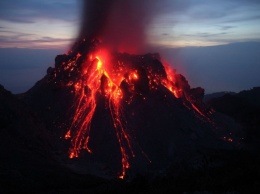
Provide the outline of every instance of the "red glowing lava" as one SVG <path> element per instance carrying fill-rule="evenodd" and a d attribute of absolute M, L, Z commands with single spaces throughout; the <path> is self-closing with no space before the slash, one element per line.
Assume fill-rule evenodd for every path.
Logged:
<path fill-rule="evenodd" d="M 198 112 L 202 116 L 206 115 L 187 97 L 188 95 L 182 88 L 176 77 L 175 73 L 168 65 L 160 66 L 161 72 L 153 67 L 145 66 L 142 71 L 134 64 L 120 60 L 112 60 L 113 56 L 107 51 L 103 49 L 98 50 L 90 51 L 85 57 L 82 53 L 77 53 L 75 58 L 67 63 L 64 67 L 64 69 L 70 72 L 77 71 L 79 76 L 73 81 L 71 81 L 66 85 L 71 88 L 74 95 L 74 112 L 72 122 L 64 138 L 71 140 L 71 147 L 69 150 L 69 158 L 79 157 L 80 151 L 84 149 L 91 153 L 93 152 L 89 147 L 91 124 L 98 103 L 97 99 L 97 95 L 102 95 L 108 102 L 108 107 L 117 139 L 120 147 L 122 171 L 119 176 L 121 179 L 125 177 L 127 169 L 130 168 L 130 158 L 135 157 L 135 151 L 133 147 L 133 143 L 132 138 L 127 129 L 127 120 L 125 120 L 122 109 L 122 103 L 130 104 L 133 96 L 137 95 L 142 96 L 143 100 L 147 98 L 139 91 L 144 86 L 136 84 L 146 75 L 148 85 L 147 87 L 149 91 L 156 90 L 161 85 L 171 92 L 174 98 L 186 98 L 184 105 Z M 126 94 L 122 87 L 123 82 L 129 86 Z M 137 59 L 144 60 L 141 56 Z M 76 68 L 80 65 L 77 63 L 81 63 L 80 68 Z M 143 154 L 146 158 L 146 154 L 142 151 Z M 83 57 L 84 60 L 80 62 Z"/>
<path fill-rule="evenodd" d="M 65 136 L 66 139 L 71 138 L 71 130 L 76 129 L 71 141 L 72 142 L 72 146 L 69 152 L 71 158 L 78 157 L 79 153 L 82 148 L 86 149 L 89 153 L 93 153 L 88 146 L 91 122 L 97 105 L 96 96 L 97 93 L 101 93 L 108 99 L 111 116 L 113 120 L 114 126 L 119 144 L 122 157 L 122 172 L 120 176 L 122 178 L 125 176 L 126 170 L 130 166 L 129 162 L 129 157 L 126 150 L 130 150 L 132 154 L 132 157 L 134 157 L 134 153 L 132 149 L 131 144 L 130 138 L 124 127 L 124 122 L 121 117 L 120 104 L 123 97 L 123 93 L 119 86 L 121 82 L 124 78 L 125 70 L 120 68 L 109 73 L 108 55 L 103 51 L 99 51 L 101 52 L 91 53 L 84 62 L 83 66 L 81 70 L 81 78 L 78 82 L 74 83 L 74 87 L 76 108 L 72 123 L 70 128 Z M 138 75 L 134 72 L 130 72 L 129 80 L 131 83 L 131 79 L 138 79 Z M 105 83 L 101 86 L 101 82 L 103 75 L 105 78 Z"/>

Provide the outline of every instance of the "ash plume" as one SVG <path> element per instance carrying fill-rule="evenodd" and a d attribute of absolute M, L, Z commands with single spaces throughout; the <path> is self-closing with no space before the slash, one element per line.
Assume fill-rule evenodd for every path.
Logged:
<path fill-rule="evenodd" d="M 96 38 L 101 40 L 104 45 L 110 49 L 115 50 L 122 52 L 128 52 L 132 53 L 139 52 L 143 50 L 147 47 L 146 42 L 146 30 L 149 24 L 157 13 L 156 13 L 155 9 L 157 1 L 151 0 L 141 1 L 137 0 L 87 0 L 83 2 L 83 7 L 82 22 L 79 35 L 79 40 L 84 38 L 91 39 Z"/>

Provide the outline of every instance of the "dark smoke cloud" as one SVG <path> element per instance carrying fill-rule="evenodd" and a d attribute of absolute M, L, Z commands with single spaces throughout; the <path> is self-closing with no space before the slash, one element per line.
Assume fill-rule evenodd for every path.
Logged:
<path fill-rule="evenodd" d="M 79 35 L 79 38 L 85 38 L 90 39 L 97 38 L 101 40 L 105 46 L 110 47 L 110 49 L 115 49 L 122 52 L 139 52 L 143 50 L 147 47 L 146 42 L 146 35 L 145 37 L 146 30 L 149 24 L 157 13 L 156 9 L 156 5 L 159 1 L 154 0 L 90 0 L 85 0 L 83 4 L 83 16 L 82 23 Z"/>
<path fill-rule="evenodd" d="M 110 12 L 112 12 L 110 10 L 112 6 L 116 0 L 85 0 L 83 1 L 82 20 L 81 29 L 80 31 L 79 38 L 91 38 L 89 39 L 100 37 L 101 33 L 104 29 Z"/>

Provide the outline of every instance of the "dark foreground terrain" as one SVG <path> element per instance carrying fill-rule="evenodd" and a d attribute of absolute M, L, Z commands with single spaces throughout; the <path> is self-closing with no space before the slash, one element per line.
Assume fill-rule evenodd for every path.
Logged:
<path fill-rule="evenodd" d="M 245 141 L 243 146 L 240 150 L 234 151 L 219 151 L 207 156 L 210 164 L 195 170 L 190 170 L 182 169 L 182 165 L 170 167 L 165 174 L 151 175 L 137 175 L 131 180 L 109 179 L 100 178 L 90 175 L 75 173 L 61 164 L 56 158 L 52 150 L 52 144 L 45 128 L 44 123 L 27 107 L 15 96 L 1 87 L 0 95 L 1 105 L 0 109 L 1 129 L 1 156 L 0 164 L 1 170 L 0 179 L 1 187 L 0 189 L 1 193 L 11 193 L 31 192 L 40 193 L 258 193 L 260 190 L 260 177 L 259 136 L 259 112 L 257 101 L 251 101 L 251 107 L 238 111 L 239 107 L 245 104 L 250 103 L 248 96 L 255 97 L 255 92 L 260 88 L 230 96 L 224 96 L 212 99 L 210 102 L 214 108 L 232 117 L 243 125 L 245 134 Z M 231 102 L 236 102 L 235 100 L 242 101 L 237 104 Z M 225 102 L 227 106 L 220 106 Z"/>

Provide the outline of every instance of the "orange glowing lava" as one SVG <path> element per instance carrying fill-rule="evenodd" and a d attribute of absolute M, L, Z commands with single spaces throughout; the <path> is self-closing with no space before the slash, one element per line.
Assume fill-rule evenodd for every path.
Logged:
<path fill-rule="evenodd" d="M 71 126 L 65 136 L 66 140 L 67 139 L 71 138 L 71 131 L 76 128 L 76 132 L 71 140 L 72 146 L 69 151 L 70 158 L 78 157 L 81 149 L 86 149 L 89 153 L 93 153 L 88 146 L 91 122 L 97 105 L 96 96 L 97 93 L 102 93 L 101 88 L 101 80 L 102 76 L 106 76 L 106 83 L 103 88 L 103 93 L 109 101 L 109 107 L 114 126 L 119 144 L 122 157 L 122 171 L 120 175 L 121 178 L 125 176 L 126 170 L 130 166 L 129 162 L 128 149 L 132 154 L 132 158 L 134 155 L 131 145 L 130 138 L 125 129 L 124 122 L 121 117 L 120 104 L 123 97 L 123 94 L 119 86 L 121 82 L 124 78 L 123 75 L 125 74 L 118 72 L 108 73 L 107 69 L 109 64 L 105 64 L 108 59 L 105 52 L 96 53 L 90 54 L 88 58 L 84 63 L 83 67 L 81 71 L 81 79 L 76 83 L 74 85 L 75 98 L 76 106 L 75 112 Z M 137 79 L 138 75 L 133 71 L 133 79 Z M 81 55 L 77 54 L 77 58 Z"/>
<path fill-rule="evenodd" d="M 91 153 L 93 152 L 89 147 L 91 124 L 97 105 L 97 94 L 102 95 L 108 100 L 108 106 L 118 142 L 120 147 L 122 171 L 118 177 L 123 178 L 126 176 L 127 169 L 130 168 L 130 158 L 135 157 L 135 152 L 133 148 L 133 144 L 132 139 L 127 129 L 127 122 L 124 118 L 122 109 L 122 105 L 125 95 L 121 87 L 122 81 L 129 85 L 130 100 L 126 100 L 123 102 L 131 103 L 131 97 L 137 93 L 136 84 L 142 77 L 139 70 L 136 66 L 127 64 L 121 60 L 111 62 L 111 57 L 106 50 L 92 51 L 88 56 L 82 56 L 82 54 L 78 53 L 74 60 L 69 61 L 64 68 L 66 70 L 74 71 L 80 58 L 84 57 L 84 60 L 79 69 L 79 77 L 74 82 L 70 81 L 67 86 L 72 88 L 72 93 L 74 93 L 74 112 L 72 122 L 70 127 L 65 135 L 65 139 L 71 139 L 71 147 L 69 150 L 69 157 L 72 158 L 79 157 L 80 151 L 84 149 Z M 169 66 L 164 65 L 164 74 L 157 73 L 155 70 L 149 67 L 145 67 L 145 74 L 147 75 L 149 91 L 155 90 L 160 86 L 167 88 L 174 96 L 176 98 L 180 98 L 184 96 L 182 88 L 176 84 L 175 73 Z M 205 116 L 194 104 L 190 103 L 190 107 L 196 110 L 200 115 Z M 139 94 L 145 101 L 146 97 Z M 142 151 L 143 154 L 146 158 L 146 154 Z"/>

